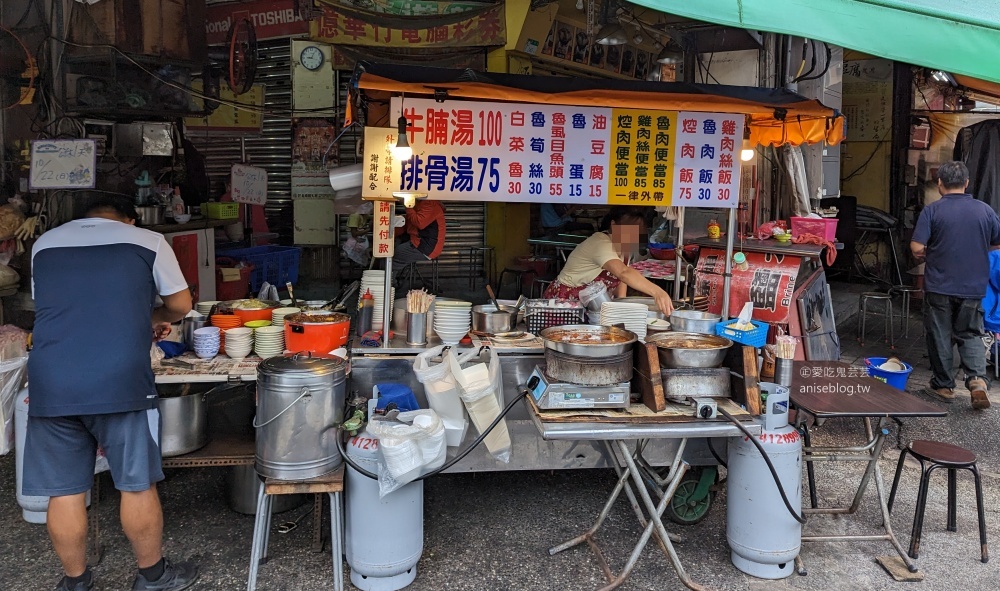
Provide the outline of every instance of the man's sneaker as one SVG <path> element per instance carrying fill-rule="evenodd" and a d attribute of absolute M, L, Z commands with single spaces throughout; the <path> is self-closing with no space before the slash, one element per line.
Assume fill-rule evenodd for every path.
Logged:
<path fill-rule="evenodd" d="M 924 391 L 946 403 L 952 403 L 955 398 L 955 394 L 951 388 L 929 388 Z"/>
<path fill-rule="evenodd" d="M 198 567 L 190 562 L 182 562 L 175 564 L 165 560 L 164 574 L 156 581 L 149 581 L 141 574 L 137 574 L 131 591 L 179 591 L 190 588 L 198 578 Z"/>
<path fill-rule="evenodd" d="M 989 408 L 991 404 L 988 394 L 988 387 L 985 381 L 981 378 L 975 378 L 969 381 L 969 389 L 971 394 L 972 404 L 972 408 L 979 410 Z"/>
<path fill-rule="evenodd" d="M 57 587 L 55 591 L 91 591 L 94 587 L 94 577 L 91 575 L 88 580 L 80 582 L 74 585 L 70 585 L 67 578 L 64 576 Z"/>

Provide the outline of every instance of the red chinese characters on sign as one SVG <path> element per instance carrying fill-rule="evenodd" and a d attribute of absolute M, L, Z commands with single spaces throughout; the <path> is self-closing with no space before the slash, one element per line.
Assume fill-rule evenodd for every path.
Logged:
<path fill-rule="evenodd" d="M 732 274 L 729 309 L 733 313 L 742 309 L 746 302 L 754 302 L 753 319 L 765 322 L 787 324 L 791 314 L 796 314 L 793 298 L 801 257 L 766 253 L 744 252 L 749 268 L 744 272 L 733 267 Z M 696 295 L 708 295 L 709 312 L 717 314 L 721 313 L 723 297 L 723 277 L 726 259 L 724 249 L 702 248 L 699 258 L 696 275 Z"/>
<path fill-rule="evenodd" d="M 395 205 L 389 201 L 376 201 L 373 224 L 373 256 L 376 258 L 391 258 L 394 253 L 394 235 L 393 220 L 395 213 Z"/>

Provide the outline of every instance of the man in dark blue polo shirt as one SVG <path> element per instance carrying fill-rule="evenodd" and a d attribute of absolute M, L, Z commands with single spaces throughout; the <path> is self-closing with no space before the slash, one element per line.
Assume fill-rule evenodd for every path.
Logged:
<path fill-rule="evenodd" d="M 45 233 L 32 248 L 32 271 L 36 316 L 29 362 L 30 400 L 25 451 L 24 494 L 50 497 L 47 522 L 49 533 L 65 574 L 56 591 L 90 591 L 94 586 L 93 576 L 86 564 L 87 520 L 85 493 L 91 488 L 97 447 L 104 449 L 116 488 L 121 491 L 121 521 L 140 567 L 132 591 L 178 591 L 190 587 L 198 577 L 197 567 L 189 563 L 171 564 L 162 557 L 163 517 L 155 483 L 163 479 L 159 441 L 159 418 L 149 350 L 156 330 L 185 316 L 191 310 L 191 295 L 174 253 L 162 235 L 134 227 L 136 212 L 128 198 L 100 198 L 90 205 L 85 218 L 69 222 Z M 154 307 L 158 295 L 163 306 Z"/>
<path fill-rule="evenodd" d="M 973 408 L 984 409 L 990 406 L 985 347 L 982 340 L 984 314 L 981 302 L 986 293 L 989 276 L 989 248 L 1000 243 L 1000 219 L 990 206 L 968 195 L 969 171 L 961 161 L 944 163 L 938 170 L 938 189 L 943 198 L 924 208 L 919 217 L 911 241 L 911 250 L 915 258 L 926 262 L 924 276 L 924 316 L 929 360 L 933 374 L 929 390 L 943 400 L 950 402 L 954 399 L 953 345 L 957 344 Z"/>

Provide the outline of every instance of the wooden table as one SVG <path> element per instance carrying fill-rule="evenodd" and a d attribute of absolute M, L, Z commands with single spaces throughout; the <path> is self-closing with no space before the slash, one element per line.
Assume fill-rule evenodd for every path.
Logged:
<path fill-rule="evenodd" d="M 886 501 L 885 486 L 878 463 L 888 430 L 884 427 L 890 418 L 946 417 L 947 411 L 868 376 L 866 368 L 833 361 L 799 361 L 794 363 L 794 375 L 790 398 L 796 410 L 796 425 L 804 434 L 803 458 L 807 467 L 811 506 L 802 510 L 805 515 L 840 515 L 856 513 L 869 483 L 874 479 L 882 520 L 883 534 L 868 535 L 802 536 L 802 542 L 884 541 L 890 542 L 910 572 L 918 571 L 893 533 Z M 851 505 L 847 507 L 819 507 L 816 494 L 816 485 L 813 464 L 817 461 L 851 461 L 868 463 Z M 860 446 L 813 447 L 811 443 L 808 416 L 826 419 L 860 419 L 864 425 L 867 442 Z M 795 559 L 800 574 L 805 574 L 805 568 L 800 558 Z M 873 427 L 873 418 L 878 420 L 877 428 Z"/>

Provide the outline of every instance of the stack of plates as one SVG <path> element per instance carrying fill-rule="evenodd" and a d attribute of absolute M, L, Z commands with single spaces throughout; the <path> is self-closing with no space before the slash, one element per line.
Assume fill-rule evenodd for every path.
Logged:
<path fill-rule="evenodd" d="M 610 326 L 618 324 L 624 324 L 626 329 L 636 334 L 640 340 L 644 340 L 647 332 L 647 322 L 649 309 L 646 304 L 613 302 L 605 302 L 601 307 L 601 325 Z"/>
<path fill-rule="evenodd" d="M 258 328 L 254 330 L 254 352 L 263 359 L 280 355 L 284 352 L 284 330 L 283 326 L 271 326 L 267 327 Z"/>
<path fill-rule="evenodd" d="M 283 327 L 284 325 L 284 318 L 288 315 L 297 313 L 301 311 L 300 308 L 292 307 L 284 307 L 280 308 L 277 308 L 272 311 L 272 325 Z"/>
<path fill-rule="evenodd" d="M 249 355 L 253 348 L 254 336 L 254 332 L 252 328 L 242 327 L 228 329 L 225 333 L 225 351 L 228 356 L 233 359 L 242 359 Z"/>
<path fill-rule="evenodd" d="M 211 317 L 211 325 L 220 329 L 223 334 L 229 329 L 241 327 L 242 323 L 241 319 L 235 315 L 227 315 L 217 314 Z M 220 352 L 225 352 L 225 344 L 224 340 L 220 348 Z"/>
<path fill-rule="evenodd" d="M 445 345 L 457 345 L 468 333 L 471 327 L 471 313 L 472 303 L 454 300 L 444 301 L 435 301 L 435 311 L 433 319 L 433 329 Z"/>
<path fill-rule="evenodd" d="M 366 291 L 370 291 L 374 299 L 374 308 L 372 326 L 373 330 L 381 330 L 383 319 L 383 313 L 385 281 L 385 270 L 366 270 L 363 274 L 358 294 L 359 300 L 364 295 Z M 395 301 L 395 288 L 392 288 L 391 293 L 390 302 Z M 392 312 L 390 309 L 390 322 Z"/>
<path fill-rule="evenodd" d="M 205 316 L 208 316 L 211 310 L 214 305 L 219 303 L 219 301 L 203 301 L 197 303 L 195 307 L 198 313 Z"/>
<path fill-rule="evenodd" d="M 196 354 L 199 358 L 213 358 L 218 354 L 220 347 L 220 329 L 216 327 L 203 327 L 194 331 L 193 336 L 193 347 Z"/>

